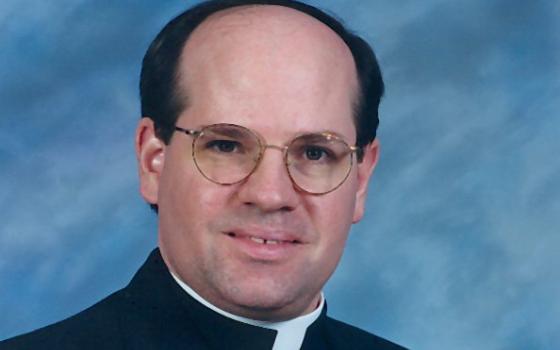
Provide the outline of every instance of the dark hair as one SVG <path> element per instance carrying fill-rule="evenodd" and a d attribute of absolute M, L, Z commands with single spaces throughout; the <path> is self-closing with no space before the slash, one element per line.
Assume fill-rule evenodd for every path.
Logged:
<path fill-rule="evenodd" d="M 384 86 L 379 66 L 373 50 L 367 42 L 360 37 L 347 30 L 341 22 L 332 16 L 312 6 L 293 0 L 210 0 L 201 3 L 187 10 L 172 20 L 164 27 L 151 44 L 143 59 L 140 83 L 141 111 L 142 116 L 151 118 L 154 122 L 157 136 L 166 143 L 170 141 L 178 115 L 186 108 L 187 98 L 183 97 L 177 87 L 178 69 L 180 58 L 184 45 L 191 34 L 204 20 L 214 13 L 237 6 L 250 5 L 278 5 L 288 7 L 304 13 L 320 21 L 329 27 L 341 37 L 350 49 L 356 65 L 360 89 L 358 93 L 355 109 L 356 145 L 362 147 L 374 140 L 379 122 L 378 115 L 378 107 L 384 91 Z M 362 158 L 359 153 L 358 159 Z"/>

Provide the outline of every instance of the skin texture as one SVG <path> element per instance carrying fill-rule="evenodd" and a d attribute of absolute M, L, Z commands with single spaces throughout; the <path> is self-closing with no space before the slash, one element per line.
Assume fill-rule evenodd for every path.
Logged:
<path fill-rule="evenodd" d="M 136 132 L 136 148 L 139 167 L 141 193 L 146 201 L 159 205 L 159 246 L 169 269 L 209 302 L 226 311 L 249 318 L 274 321 L 286 320 L 310 312 L 316 308 L 321 290 L 339 262 L 351 224 L 360 220 L 363 214 L 368 181 L 377 161 L 378 145 L 376 141 L 366 148 L 364 162 L 354 165 L 346 182 L 334 192 L 318 196 L 300 192 L 292 184 L 283 163 L 282 153 L 275 149 L 268 149 L 257 171 L 239 185 L 223 186 L 208 181 L 197 170 L 191 156 L 192 137 L 175 133 L 168 146 L 154 136 L 154 126 L 150 119 L 142 118 Z M 197 28 L 186 44 L 181 59 L 179 81 L 180 91 L 188 106 L 179 117 L 177 125 L 186 128 L 196 128 L 215 123 L 234 123 L 256 130 L 269 144 L 284 145 L 295 136 L 304 132 L 335 131 L 350 144 L 355 144 L 355 128 L 352 117 L 352 108 L 357 91 L 357 76 L 352 55 L 342 40 L 324 24 L 300 12 L 280 6 L 250 6 L 231 9 L 214 14 Z M 249 236 L 299 242 L 266 248 L 250 240 Z"/>

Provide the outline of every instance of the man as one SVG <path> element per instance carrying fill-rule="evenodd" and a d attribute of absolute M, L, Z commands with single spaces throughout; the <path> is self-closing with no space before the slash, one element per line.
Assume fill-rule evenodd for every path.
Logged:
<path fill-rule="evenodd" d="M 376 139 L 377 110 L 384 86 L 374 54 L 364 41 L 348 32 L 336 20 L 314 8 L 294 1 L 238 1 L 206 1 L 172 20 L 154 40 L 144 58 L 141 77 L 142 118 L 136 132 L 136 149 L 142 197 L 158 212 L 159 249 L 155 249 L 128 286 L 86 310 L 66 320 L 2 343 L 0 349 L 399 349 L 402 347 L 326 316 L 326 306 L 321 290 L 339 262 L 351 224 L 362 219 L 368 182 L 377 161 L 379 145 Z"/>

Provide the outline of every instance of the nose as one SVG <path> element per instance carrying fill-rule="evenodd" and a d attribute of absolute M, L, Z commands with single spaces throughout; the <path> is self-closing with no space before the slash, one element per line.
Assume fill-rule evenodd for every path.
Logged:
<path fill-rule="evenodd" d="M 264 212 L 285 211 L 291 211 L 297 207 L 299 200 L 299 195 L 292 182 L 287 171 L 284 161 L 284 148 L 279 146 L 267 145 L 257 168 L 254 171 L 245 181 L 241 183 L 238 193 L 239 198 L 245 205 L 254 206 Z"/>

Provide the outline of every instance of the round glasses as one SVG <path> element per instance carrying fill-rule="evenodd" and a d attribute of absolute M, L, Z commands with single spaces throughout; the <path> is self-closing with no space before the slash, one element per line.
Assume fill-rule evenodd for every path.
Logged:
<path fill-rule="evenodd" d="M 325 194 L 335 190 L 345 181 L 351 170 L 353 163 L 352 154 L 361 149 L 355 146 L 350 146 L 342 139 L 336 135 L 329 133 L 313 133 L 300 135 L 291 140 L 287 145 L 283 146 L 270 145 L 266 144 L 261 136 L 247 128 L 232 124 L 214 124 L 206 126 L 199 130 L 187 129 L 175 126 L 175 130 L 184 133 L 193 137 L 192 148 L 192 155 L 197 168 L 204 177 L 217 184 L 224 185 L 230 185 L 241 182 L 251 175 L 257 168 L 267 148 L 277 149 L 283 152 L 285 166 L 292 182 L 298 189 L 311 194 Z"/>

